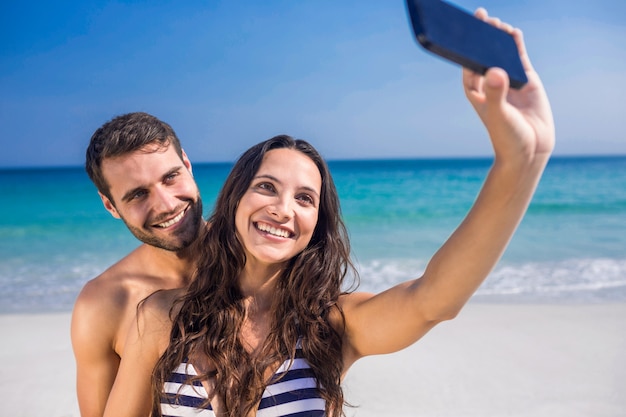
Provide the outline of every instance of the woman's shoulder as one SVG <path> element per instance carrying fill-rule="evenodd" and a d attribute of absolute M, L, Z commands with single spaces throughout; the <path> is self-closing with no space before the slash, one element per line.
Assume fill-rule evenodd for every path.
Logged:
<path fill-rule="evenodd" d="M 362 303 L 372 298 L 375 294 L 364 292 L 351 292 L 349 293 L 345 293 L 339 296 L 336 306 L 330 312 L 329 318 L 332 326 L 341 334 L 343 334 L 346 328 L 347 320 L 349 322 L 355 308 Z"/>
<path fill-rule="evenodd" d="M 345 293 L 340 296 L 337 303 L 340 309 L 344 312 L 362 303 L 371 299 L 375 295 L 374 293 L 364 292 L 358 291 L 360 292 L 355 292 Z"/>

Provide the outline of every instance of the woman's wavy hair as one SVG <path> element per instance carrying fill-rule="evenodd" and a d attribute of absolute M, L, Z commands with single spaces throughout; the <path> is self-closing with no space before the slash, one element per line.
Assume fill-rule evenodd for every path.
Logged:
<path fill-rule="evenodd" d="M 347 277 L 355 279 L 349 289 L 356 288 L 358 276 L 350 258 L 350 247 L 347 232 L 341 216 L 338 194 L 326 163 L 317 151 L 306 141 L 280 135 L 255 145 L 244 153 L 234 165 L 219 195 L 206 232 L 199 238 L 196 249 L 199 259 L 195 276 L 187 292 L 172 308 L 173 324 L 169 345 L 155 367 L 153 382 L 154 415 L 160 415 L 159 403 L 164 383 L 176 367 L 190 357 L 206 357 L 214 370 L 189 379 L 187 383 L 210 378 L 215 380 L 215 391 L 228 417 L 241 417 L 253 410 L 260 399 L 267 383 L 266 372 L 286 360 L 295 358 L 297 341 L 301 339 L 302 350 L 316 377 L 319 391 L 326 402 L 326 415 L 334 417 L 342 416 L 345 401 L 340 384 L 343 367 L 342 358 L 342 336 L 344 329 L 334 329 L 329 318 L 332 312 L 344 318 L 337 303 Z M 239 201 L 249 187 L 268 151 L 285 148 L 297 150 L 310 158 L 318 167 L 322 180 L 317 226 L 307 247 L 288 262 L 279 279 L 273 304 L 271 328 L 259 354 L 252 356 L 244 348 L 240 335 L 246 312 L 238 282 L 246 261 L 245 252 L 236 232 L 235 215 Z"/>

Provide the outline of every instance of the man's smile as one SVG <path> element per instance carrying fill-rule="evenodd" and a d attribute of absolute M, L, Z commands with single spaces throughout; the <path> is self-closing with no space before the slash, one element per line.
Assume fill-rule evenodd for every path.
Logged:
<path fill-rule="evenodd" d="M 167 228 L 177 223 L 182 220 L 186 213 L 189 207 L 188 205 L 184 210 L 183 210 L 177 215 L 171 219 L 162 223 L 154 224 L 154 227 L 163 228 Z"/>

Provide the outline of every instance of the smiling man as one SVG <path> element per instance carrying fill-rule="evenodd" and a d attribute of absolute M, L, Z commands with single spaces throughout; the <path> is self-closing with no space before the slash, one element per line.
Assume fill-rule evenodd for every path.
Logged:
<path fill-rule="evenodd" d="M 115 118 L 101 126 L 92 137 L 86 153 L 86 171 L 96 186 L 105 208 L 116 218 L 121 219 L 130 231 L 143 244 L 85 285 L 76 301 L 72 317 L 71 334 L 77 369 L 77 394 L 82 417 L 101 417 L 117 373 L 129 326 L 133 323 L 138 303 L 157 290 L 183 287 L 188 285 L 193 267 L 189 247 L 194 242 L 205 223 L 202 217 L 202 204 L 197 186 L 192 175 L 192 167 L 174 131 L 169 125 L 146 113 L 129 113 Z"/>

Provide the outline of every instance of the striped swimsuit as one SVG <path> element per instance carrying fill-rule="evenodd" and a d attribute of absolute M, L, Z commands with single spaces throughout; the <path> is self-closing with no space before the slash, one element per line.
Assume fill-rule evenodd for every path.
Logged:
<path fill-rule="evenodd" d="M 298 343 L 294 361 L 287 360 L 279 367 L 270 383 L 264 390 L 256 415 L 258 417 L 325 417 L 325 400 L 320 396 L 312 369 L 303 357 L 300 343 Z M 216 417 L 210 405 L 205 410 L 199 406 L 208 396 L 201 382 L 197 381 L 191 385 L 183 383 L 189 375 L 197 375 L 192 365 L 188 363 L 181 363 L 164 384 L 164 394 L 175 394 L 180 391 L 181 395 L 177 398 L 170 396 L 161 396 L 161 410 L 163 417 Z"/>

